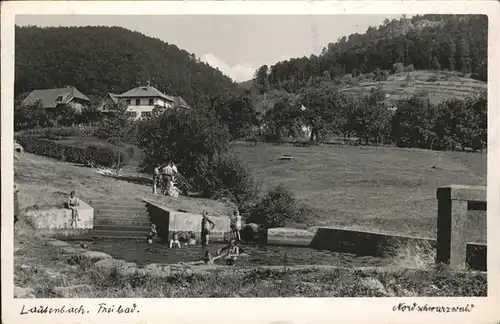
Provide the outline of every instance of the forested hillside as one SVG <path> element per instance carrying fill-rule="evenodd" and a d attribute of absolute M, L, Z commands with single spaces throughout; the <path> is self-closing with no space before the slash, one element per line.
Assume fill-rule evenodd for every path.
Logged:
<path fill-rule="evenodd" d="M 219 71 L 202 62 L 192 54 L 175 46 L 145 35 L 118 27 L 57 27 L 43 28 L 32 26 L 28 27 L 16 27 L 15 54 L 15 97 L 35 89 L 61 87 L 71 84 L 90 97 L 101 98 L 106 92 L 121 93 L 149 80 L 160 90 L 166 93 L 181 96 L 191 104 L 206 96 L 210 96 L 225 89 L 237 92 L 237 85 Z"/>
<path fill-rule="evenodd" d="M 456 71 L 482 81 L 487 81 L 487 48 L 488 20 L 487 16 L 475 15 L 418 15 L 408 19 L 404 16 L 397 20 L 385 20 L 383 24 L 378 27 L 371 27 L 363 34 L 352 34 L 341 38 L 336 42 L 328 44 L 319 56 L 312 55 L 308 58 L 295 58 L 277 63 L 271 66 L 262 66 L 256 73 L 256 87 L 263 89 L 269 87 L 284 88 L 288 91 L 294 92 L 298 90 L 313 78 L 319 77 L 337 79 L 349 73 L 354 77 L 362 74 L 386 70 L 394 71 L 394 64 L 399 63 L 400 67 L 409 66 L 416 70 L 443 70 Z"/>

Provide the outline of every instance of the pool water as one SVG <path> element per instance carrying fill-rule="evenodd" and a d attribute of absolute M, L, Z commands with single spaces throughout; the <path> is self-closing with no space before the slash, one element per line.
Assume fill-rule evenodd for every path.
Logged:
<path fill-rule="evenodd" d="M 285 265 L 325 265 L 348 266 L 358 267 L 365 266 L 383 266 L 387 264 L 387 260 L 382 258 L 372 257 L 361 257 L 350 254 L 319 250 L 303 247 L 265 246 L 241 244 L 240 247 L 240 252 L 249 255 L 238 259 L 238 264 L 243 265 L 252 266 L 271 265 L 269 266 Z M 166 243 L 156 242 L 148 245 L 145 241 L 101 239 L 103 240 L 95 240 L 89 244 L 89 249 L 106 253 L 117 259 L 122 259 L 128 262 L 133 262 L 139 265 L 144 265 L 152 263 L 158 263 L 169 264 L 183 262 L 199 261 L 203 259 L 205 250 L 200 245 L 194 246 L 183 246 L 180 248 L 169 248 Z M 225 247 L 225 244 L 213 243 L 207 247 L 214 255 L 219 248 Z M 217 260 L 223 263 L 223 260 Z"/>

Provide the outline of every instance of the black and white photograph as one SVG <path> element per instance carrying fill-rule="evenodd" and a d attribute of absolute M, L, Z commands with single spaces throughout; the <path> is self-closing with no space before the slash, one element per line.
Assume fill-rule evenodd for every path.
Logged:
<path fill-rule="evenodd" d="M 170 14 L 151 11 L 151 15 L 127 14 L 15 14 L 14 28 L 12 129 L 13 149 L 13 213 L 2 215 L 2 224 L 10 222 L 13 234 L 13 295 L 14 299 L 181 298 L 392 297 L 488 297 L 487 227 L 488 87 L 489 16 L 485 14 L 414 12 L 386 13 L 260 14 Z M 37 302 L 20 310 L 26 314 L 45 312 Z M 115 305 L 99 304 L 97 313 L 117 312 Z M 472 302 L 464 302 L 455 312 L 474 312 Z M 119 306 L 122 313 L 134 313 L 137 304 Z M 402 313 L 409 305 L 394 303 Z"/>

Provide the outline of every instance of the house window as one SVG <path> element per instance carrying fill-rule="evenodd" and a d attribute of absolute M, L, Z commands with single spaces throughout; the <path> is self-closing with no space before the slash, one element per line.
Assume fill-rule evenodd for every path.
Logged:
<path fill-rule="evenodd" d="M 136 99 L 135 101 L 135 105 L 139 106 L 140 104 L 140 99 Z"/>
<path fill-rule="evenodd" d="M 61 95 L 57 97 L 56 101 L 62 101 L 63 97 L 62 95 Z"/>
<path fill-rule="evenodd" d="M 141 114 L 141 118 L 142 117 L 146 118 L 151 117 L 152 113 L 150 112 L 142 112 Z"/>
<path fill-rule="evenodd" d="M 131 99 L 127 99 L 126 101 L 129 106 L 131 103 Z"/>
<path fill-rule="evenodd" d="M 154 105 L 154 99 L 150 98 L 149 100 L 149 104 L 150 106 Z"/>
<path fill-rule="evenodd" d="M 134 119 L 137 115 L 137 112 L 132 111 L 128 111 L 130 112 L 127 112 L 127 116 L 130 117 L 134 117 Z"/>

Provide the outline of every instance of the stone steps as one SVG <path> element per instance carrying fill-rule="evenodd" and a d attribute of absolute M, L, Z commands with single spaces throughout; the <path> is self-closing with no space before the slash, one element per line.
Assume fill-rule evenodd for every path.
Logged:
<path fill-rule="evenodd" d="M 110 239 L 138 239 L 145 240 L 149 226 L 149 219 L 145 203 L 138 199 L 133 199 L 125 201 L 118 201 L 99 199 L 91 199 L 90 203 L 94 210 L 94 229 L 81 239 L 103 238 Z"/>
<path fill-rule="evenodd" d="M 143 235 L 144 237 L 147 233 L 149 228 L 149 226 L 134 226 L 120 225 L 116 226 L 104 225 L 98 225 L 94 226 L 94 231 L 110 231 L 127 232 L 136 233 L 136 232 Z"/>
<path fill-rule="evenodd" d="M 132 220 L 125 219 L 117 220 L 113 218 L 100 218 L 94 221 L 94 227 L 99 226 L 117 226 L 122 225 L 127 226 L 144 227 L 148 227 L 150 222 L 146 219 L 142 219 Z"/>

